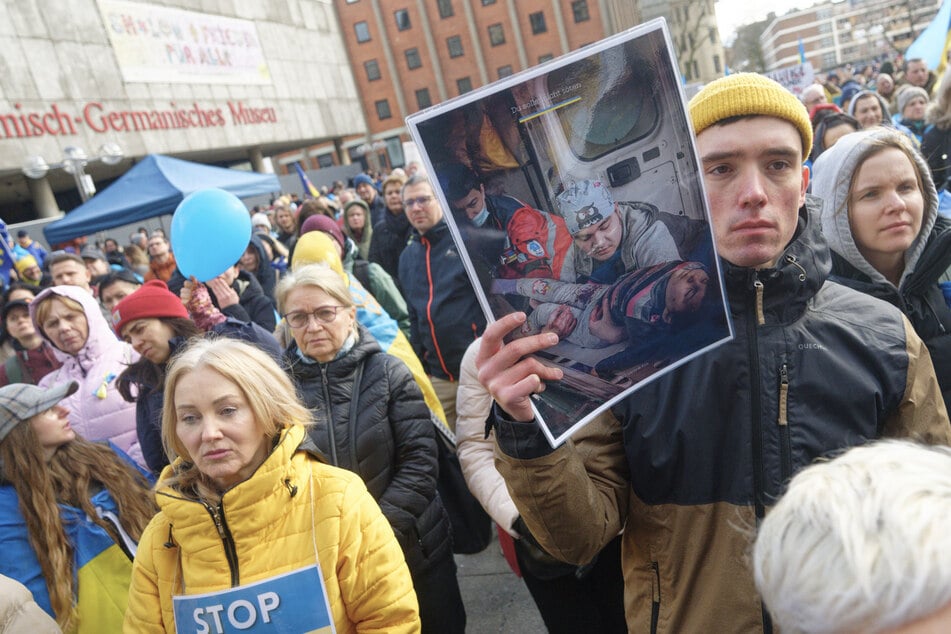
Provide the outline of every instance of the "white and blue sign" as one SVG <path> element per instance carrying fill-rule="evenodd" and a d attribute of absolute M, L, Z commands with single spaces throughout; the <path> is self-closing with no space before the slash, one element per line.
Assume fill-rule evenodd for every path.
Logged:
<path fill-rule="evenodd" d="M 309 633 L 331 634 L 335 631 L 319 567 L 312 566 L 300 570 L 227 590 L 199 595 L 183 595 L 172 597 L 177 634 L 284 633 L 290 634 Z"/>

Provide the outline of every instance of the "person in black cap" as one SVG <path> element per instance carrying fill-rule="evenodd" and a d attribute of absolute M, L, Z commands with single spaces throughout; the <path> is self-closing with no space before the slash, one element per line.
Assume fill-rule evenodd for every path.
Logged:
<path fill-rule="evenodd" d="M 15 352 L 0 368 L 0 385 L 11 383 L 22 383 L 35 384 L 46 375 L 60 367 L 62 363 L 55 355 L 51 346 L 36 330 L 29 313 L 29 302 L 22 299 L 6 302 L 2 310 L 2 324 L 4 333 L 9 337 Z"/>
<path fill-rule="evenodd" d="M 17 256 L 28 254 L 33 255 L 36 259 L 38 264 L 42 268 L 48 254 L 42 245 L 32 239 L 29 234 L 25 229 L 20 229 L 17 234 L 17 243 L 13 252 Z M 24 253 L 16 253 L 21 250 Z"/>
<path fill-rule="evenodd" d="M 127 601 L 136 542 L 157 508 L 149 492 L 150 483 L 115 446 L 84 441 L 70 426 L 70 413 L 60 402 L 80 388 L 77 382 L 67 382 L 43 388 L 19 383 L 0 387 L 0 518 L 0 540 L 5 554 L 0 560 L 0 573 L 26 585 L 39 605 L 54 618 L 64 631 L 73 631 L 79 623 L 97 631 L 120 631 Z"/>

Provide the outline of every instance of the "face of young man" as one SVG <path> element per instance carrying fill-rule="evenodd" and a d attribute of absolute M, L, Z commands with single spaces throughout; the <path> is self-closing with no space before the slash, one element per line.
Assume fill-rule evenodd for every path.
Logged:
<path fill-rule="evenodd" d="M 164 258 L 169 252 L 169 245 L 165 238 L 158 236 L 152 236 L 148 242 L 148 252 L 151 258 Z"/>
<path fill-rule="evenodd" d="M 788 122 L 774 117 L 759 116 L 742 119 L 725 125 L 712 125 L 698 135 L 697 142 L 719 255 L 736 266 L 766 269 L 773 266 L 794 234 L 798 220 L 798 210 L 804 203 L 808 176 L 802 165 L 802 142 L 795 126 Z"/>
<path fill-rule="evenodd" d="M 360 198 L 369 204 L 373 202 L 377 193 L 375 188 L 371 184 L 363 182 L 356 186 L 356 191 Z"/>
<path fill-rule="evenodd" d="M 911 86 L 924 87 L 927 83 L 929 75 L 927 64 L 922 60 L 917 60 L 908 62 L 908 67 L 905 74 L 906 79 Z"/>
<path fill-rule="evenodd" d="M 91 292 L 90 284 L 91 276 L 85 265 L 70 259 L 58 262 L 50 267 L 50 273 L 55 285 L 67 285 L 80 287 L 89 292 Z"/>

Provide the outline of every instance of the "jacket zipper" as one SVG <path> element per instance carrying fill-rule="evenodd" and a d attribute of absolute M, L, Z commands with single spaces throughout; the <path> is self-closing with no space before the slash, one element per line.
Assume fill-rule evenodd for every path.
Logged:
<path fill-rule="evenodd" d="M 761 399 L 758 387 L 760 383 L 760 375 L 758 357 L 757 325 L 765 324 L 762 301 L 764 285 L 758 278 L 758 273 L 753 272 L 753 285 L 756 297 L 754 309 L 755 315 L 751 315 L 747 322 L 747 332 L 750 344 L 748 348 L 749 352 L 750 376 L 751 420 L 751 442 L 753 467 L 754 507 L 757 523 L 765 516 L 765 507 L 763 502 L 764 492 L 764 481 L 763 446 L 760 416 L 761 408 Z"/>
<path fill-rule="evenodd" d="M 434 349 L 442 369 L 450 381 L 455 382 L 455 377 L 449 372 L 440 349 L 438 341 L 436 336 L 432 311 L 432 306 L 434 299 L 434 287 L 431 263 L 431 252 L 432 244 L 431 240 L 421 237 L 421 243 L 424 244 L 426 251 L 426 271 L 429 290 L 429 296 L 427 300 L 426 311 L 426 316 L 429 323 L 430 333 Z"/>
<path fill-rule="evenodd" d="M 320 368 L 322 380 L 322 387 L 328 418 L 327 427 L 329 438 L 330 451 L 332 464 L 339 467 L 335 437 L 334 425 L 331 402 L 329 391 L 329 380 L 327 374 L 326 366 L 321 363 Z"/>
<path fill-rule="evenodd" d="M 234 540 L 226 521 L 222 504 L 215 507 L 203 503 L 211 516 L 222 542 L 229 567 L 232 587 L 238 587 L 240 584 L 238 561 Z"/>
<path fill-rule="evenodd" d="M 758 351 L 758 339 L 757 326 L 765 325 L 764 302 L 764 284 L 758 277 L 758 272 L 753 271 L 753 282 L 755 298 L 753 311 L 756 315 L 750 315 L 747 328 L 750 343 L 749 348 L 751 407 L 751 420 L 754 502 L 754 509 L 757 527 L 765 516 L 765 472 L 763 453 L 762 422 L 761 409 L 762 405 L 759 387 L 761 381 Z M 772 634 L 773 630 L 770 617 L 763 603 L 762 609 L 763 634 Z M 755 323 L 751 317 L 756 317 Z"/>
<path fill-rule="evenodd" d="M 781 451 L 781 475 L 783 483 L 788 482 L 792 474 L 792 461 L 787 410 L 788 404 L 788 398 L 789 382 L 787 365 L 783 364 L 780 368 L 780 376 L 777 423 L 779 427 Z"/>
<path fill-rule="evenodd" d="M 651 622 L 650 630 L 651 634 L 656 634 L 659 623 L 659 615 L 661 602 L 659 568 L 659 565 L 656 561 L 651 563 L 651 571 L 653 575 L 652 584 L 652 599 Z"/>

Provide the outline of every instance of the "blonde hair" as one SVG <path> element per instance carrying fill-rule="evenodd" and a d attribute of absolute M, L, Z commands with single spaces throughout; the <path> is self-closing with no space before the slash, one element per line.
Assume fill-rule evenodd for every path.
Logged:
<path fill-rule="evenodd" d="M 946 130 L 951 129 L 951 65 L 943 74 L 938 86 L 936 99 L 931 102 L 926 112 L 926 123 L 932 124 L 940 130 Z"/>
<path fill-rule="evenodd" d="M 381 188 L 381 191 L 385 193 L 387 186 L 394 184 L 401 190 L 407 179 L 405 176 L 401 176 L 397 174 L 392 174 L 383 181 Z"/>
<path fill-rule="evenodd" d="M 176 388 L 180 381 L 199 368 L 213 370 L 237 386 L 248 403 L 254 419 L 269 442 L 273 442 L 283 429 L 291 425 L 310 425 L 311 415 L 302 403 L 290 378 L 267 353 L 246 342 L 225 338 L 196 339 L 172 359 L 167 369 L 162 417 L 162 439 L 167 454 L 174 467 L 172 476 L 162 480 L 157 486 L 168 486 L 188 495 L 216 504 L 220 499 L 220 492 L 191 461 L 186 449 L 176 434 L 177 421 Z M 182 457 L 181 461 L 175 465 L 176 457 Z"/>
<path fill-rule="evenodd" d="M 323 264 L 309 264 L 284 274 L 275 291 L 275 295 L 279 311 L 282 315 L 286 309 L 287 297 L 292 290 L 303 287 L 312 287 L 321 290 L 345 307 L 352 309 L 355 305 L 346 282 L 339 274 Z"/>
<path fill-rule="evenodd" d="M 60 301 L 69 311 L 80 313 L 85 317 L 85 311 L 82 305 L 76 300 L 67 296 L 61 295 L 54 293 L 50 293 L 37 304 L 35 309 L 35 325 L 42 330 L 42 324 L 48 317 L 52 309 L 52 301 Z"/>
<path fill-rule="evenodd" d="M 813 634 L 837 632 L 883 632 L 922 619 L 944 608 L 951 600 L 951 535 L 945 525 L 951 506 L 951 448 L 921 445 L 905 441 L 890 440 L 851 449 L 832 460 L 807 467 L 794 476 L 787 490 L 761 524 L 752 553 L 754 580 L 775 623 L 786 634 Z"/>
<path fill-rule="evenodd" d="M 74 545 L 69 541 L 58 504 L 62 503 L 82 510 L 90 520 L 103 528 L 117 543 L 121 539 L 111 524 L 101 519 L 90 499 L 90 487 L 100 485 L 108 491 L 117 506 L 120 524 L 133 540 L 138 541 L 147 524 L 158 509 L 144 477 L 106 445 L 87 441 L 78 436 L 59 448 L 47 464 L 32 425 L 26 420 L 16 425 L 0 444 L 0 475 L 16 490 L 19 508 L 25 520 L 29 542 L 37 558 L 49 595 L 51 607 L 61 629 L 68 631 L 77 626 L 75 598 L 77 593 L 74 563 Z"/>

